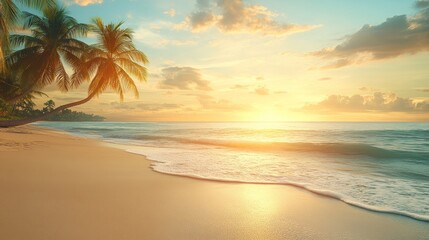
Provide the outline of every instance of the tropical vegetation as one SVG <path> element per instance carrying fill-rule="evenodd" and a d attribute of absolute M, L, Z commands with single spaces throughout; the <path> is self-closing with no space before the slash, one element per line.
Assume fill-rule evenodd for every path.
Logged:
<path fill-rule="evenodd" d="M 146 55 L 135 47 L 132 36 L 132 30 L 123 26 L 123 22 L 106 24 L 99 18 L 94 18 L 90 24 L 80 23 L 67 13 L 67 9 L 52 1 L 32 0 L 34 1 L 22 0 L 17 2 L 41 9 L 41 15 L 28 12 L 19 12 L 15 0 L 0 0 L 0 53 L 0 114 L 9 115 L 10 120 L 0 120 L 0 127 L 9 127 L 27 124 L 36 121 L 52 119 L 60 113 L 69 113 L 66 109 L 83 104 L 98 96 L 108 89 L 113 89 L 123 101 L 125 90 L 131 90 L 138 97 L 138 91 L 135 81 L 146 81 L 147 71 L 145 66 L 148 62 Z M 82 100 L 51 108 L 46 111 L 34 111 L 30 114 L 19 115 L 17 119 L 11 119 L 18 106 L 31 104 L 34 97 L 40 95 L 45 87 L 53 84 L 64 93 L 81 86 L 84 82 L 88 82 L 88 96 Z M 81 40 L 91 31 L 97 38 L 97 43 L 90 45 Z M 21 22 L 20 31 L 29 34 L 17 34 L 16 28 L 19 21 Z"/>
<path fill-rule="evenodd" d="M 35 108 L 36 104 L 32 101 L 31 97 L 27 99 L 19 102 L 9 109 L 1 108 L 9 105 L 0 105 L 0 119 L 5 120 L 21 119 L 26 118 L 31 118 L 39 116 L 50 112 L 55 109 L 55 103 L 53 100 L 49 100 L 43 104 L 43 108 L 39 109 Z M 51 116 L 46 118 L 45 121 L 66 121 L 70 122 L 93 121 L 104 121 L 104 117 L 92 114 L 88 114 L 83 112 L 73 111 L 69 109 L 65 109 Z"/>

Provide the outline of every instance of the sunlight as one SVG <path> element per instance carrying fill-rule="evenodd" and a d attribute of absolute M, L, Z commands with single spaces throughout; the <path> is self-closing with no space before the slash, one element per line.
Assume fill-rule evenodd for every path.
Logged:
<path fill-rule="evenodd" d="M 241 195 L 243 200 L 243 204 L 254 214 L 259 218 L 271 218 L 276 212 L 279 206 L 279 202 L 272 189 L 266 186 L 262 185 L 243 185 L 241 189 Z"/>
<path fill-rule="evenodd" d="M 0 0 L 0 225 L 1 239 L 52 239 L 190 239 L 334 239 L 429 239 L 429 80 L 429 0 L 318 1 L 244 0 L 122 0 Z"/>
<path fill-rule="evenodd" d="M 287 119 L 285 119 L 286 117 L 281 114 L 280 113 L 270 109 L 271 110 L 265 110 L 254 113 L 253 116 L 252 115 L 250 119 L 251 121 L 260 122 L 266 122 L 267 124 L 275 122 L 285 121 Z"/>

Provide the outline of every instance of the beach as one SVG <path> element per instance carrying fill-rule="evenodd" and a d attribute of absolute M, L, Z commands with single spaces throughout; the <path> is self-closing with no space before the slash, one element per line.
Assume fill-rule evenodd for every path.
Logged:
<path fill-rule="evenodd" d="M 98 140 L 83 138 L 34 126 L 0 129 L 0 239 L 48 239 L 158 239 L 429 239 L 429 223 L 402 216 L 374 212 L 362 209 L 328 197 L 324 197 L 299 188 L 277 184 L 256 184 L 209 181 L 159 173 L 151 169 L 151 161 L 140 155 L 129 153 L 118 148 L 113 148 Z"/>

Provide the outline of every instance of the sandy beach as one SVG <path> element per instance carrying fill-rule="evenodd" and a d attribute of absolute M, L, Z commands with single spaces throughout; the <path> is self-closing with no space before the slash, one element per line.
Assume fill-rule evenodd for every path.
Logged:
<path fill-rule="evenodd" d="M 429 223 L 395 215 L 372 212 L 348 205 L 338 200 L 320 196 L 295 187 L 279 185 L 228 183 L 200 180 L 154 172 L 150 167 L 151 162 L 143 157 L 110 147 L 99 141 L 71 136 L 63 133 L 31 126 L 0 130 L 0 239 L 16 240 L 27 239 L 39 240 L 94 239 L 107 240 L 116 239 L 311 239 L 429 239 Z"/>

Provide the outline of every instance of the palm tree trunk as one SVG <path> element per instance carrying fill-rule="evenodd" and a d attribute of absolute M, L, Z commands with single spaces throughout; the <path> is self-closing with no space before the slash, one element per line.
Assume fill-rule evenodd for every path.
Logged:
<path fill-rule="evenodd" d="M 83 104 L 91 100 L 95 95 L 95 93 L 93 93 L 86 98 L 82 100 L 70 103 L 60 106 L 49 112 L 36 117 L 31 118 L 27 119 L 13 120 L 0 121 L 0 128 L 16 127 L 17 126 L 24 125 L 35 122 L 44 120 L 53 115 L 63 110 Z"/>

